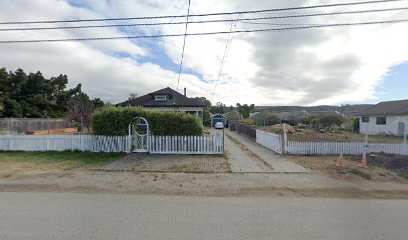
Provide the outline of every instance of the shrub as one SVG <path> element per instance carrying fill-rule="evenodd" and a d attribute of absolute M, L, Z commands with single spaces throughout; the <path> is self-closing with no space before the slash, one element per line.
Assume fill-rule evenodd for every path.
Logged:
<path fill-rule="evenodd" d="M 147 111 L 140 107 L 114 107 L 112 106 L 103 108 L 95 112 L 92 117 L 92 121 L 93 133 L 97 135 L 128 135 L 128 126 L 134 117 L 144 117 L 148 121 L 151 134 L 156 135 L 201 135 L 202 133 L 201 121 L 197 116 L 184 113 L 172 112 L 161 112 Z"/>
<path fill-rule="evenodd" d="M 240 123 L 243 123 L 247 125 L 255 125 L 255 120 L 251 119 L 247 118 L 249 119 L 246 119 L 240 120 Z"/>
<path fill-rule="evenodd" d="M 237 111 L 233 110 L 234 111 L 231 111 L 227 113 L 226 114 L 226 118 L 227 116 L 228 121 L 237 121 L 242 119 L 242 118 L 241 114 Z"/>
<path fill-rule="evenodd" d="M 336 133 L 340 132 L 340 127 L 338 125 L 334 124 L 332 124 L 331 126 L 330 124 L 329 131 L 332 132 Z"/>
<path fill-rule="evenodd" d="M 357 133 L 359 132 L 359 128 L 360 122 L 358 117 L 353 119 L 353 123 L 352 128 L 353 132 Z"/>
<path fill-rule="evenodd" d="M 331 113 L 326 113 L 328 114 L 315 115 L 309 116 L 308 120 L 310 123 L 313 129 L 314 129 L 317 131 L 321 129 L 325 129 L 327 130 L 332 124 L 340 126 L 345 120 L 343 117 L 337 114 Z"/>
<path fill-rule="evenodd" d="M 282 123 L 281 122 L 281 120 L 276 114 L 269 112 L 261 112 L 252 117 L 252 119 L 254 119 L 257 125 L 267 125 L 269 126 Z"/>
<path fill-rule="evenodd" d="M 341 116 L 337 114 L 333 114 L 329 113 L 330 114 L 323 114 L 319 116 L 319 120 L 322 127 L 327 128 L 334 124 L 337 125 L 339 125 L 344 122 L 344 118 Z"/>
<path fill-rule="evenodd" d="M 211 127 L 211 114 L 208 110 L 204 110 L 203 115 L 203 122 L 204 126 Z"/>

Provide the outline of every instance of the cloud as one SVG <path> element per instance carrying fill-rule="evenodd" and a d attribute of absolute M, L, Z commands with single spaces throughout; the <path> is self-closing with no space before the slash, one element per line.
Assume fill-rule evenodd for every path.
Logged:
<path fill-rule="evenodd" d="M 261 105 L 284 104 L 312 105 L 364 101 L 375 98 L 377 88 L 392 66 L 408 61 L 406 42 L 408 42 L 407 24 L 395 24 L 345 28 L 336 28 L 242 34 L 233 34 L 233 38 L 215 94 L 212 101 L 233 105 L 237 102 Z M 140 95 L 168 86 L 177 88 L 177 65 L 181 58 L 182 37 L 156 39 L 78 42 L 0 45 L 0 66 L 13 70 L 20 67 L 27 71 L 40 71 L 49 77 L 63 73 L 69 76 L 71 86 L 82 82 L 86 92 L 93 97 L 100 97 L 104 100 L 116 103 L 126 99 L 129 92 L 136 92 Z M 17 1 L 5 0 L 0 11 L 0 21 L 47 19 L 119 17 L 186 14 L 186 1 L 144 0 L 103 1 L 93 0 L 89 1 L 69 0 Z M 202 96 L 211 98 L 215 86 L 228 35 L 187 36 L 184 63 L 179 89 L 187 87 L 188 96 Z M 184 25 L 165 25 L 167 26 L 45 31 L 39 32 L 0 32 L 0 39 L 34 39 L 140 35 L 138 34 L 184 33 Z M 328 3 L 337 1 L 274 1 L 260 0 L 255 2 L 245 1 L 223 1 L 192 1 L 191 14 L 199 13 L 274 8 Z M 237 23 L 237 29 L 253 29 L 283 27 L 264 23 L 311 24 L 367 21 L 404 18 L 399 12 L 390 13 L 286 19 L 272 21 L 264 20 L 259 24 Z M 188 32 L 229 31 L 231 23 L 212 23 L 208 24 L 189 24 Z M 404 6 L 402 3 L 365 6 L 366 9 Z M 351 7 L 311 10 L 310 12 L 356 10 Z M 203 18 L 195 17 L 190 20 L 199 20 Z M 297 14 L 292 11 L 283 14 Z M 251 17 L 242 14 L 240 18 Z M 236 19 L 237 15 L 226 18 Z"/>

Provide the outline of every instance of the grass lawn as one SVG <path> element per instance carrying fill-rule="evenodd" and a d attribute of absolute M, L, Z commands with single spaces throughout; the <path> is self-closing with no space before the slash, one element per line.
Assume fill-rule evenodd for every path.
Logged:
<path fill-rule="evenodd" d="M 81 152 L 70 152 L 65 152 L 0 152 L 0 170 L 25 168 L 34 169 L 55 169 L 64 170 L 78 168 L 87 168 L 101 166 L 112 162 L 124 156 L 124 153 L 103 153 Z"/>

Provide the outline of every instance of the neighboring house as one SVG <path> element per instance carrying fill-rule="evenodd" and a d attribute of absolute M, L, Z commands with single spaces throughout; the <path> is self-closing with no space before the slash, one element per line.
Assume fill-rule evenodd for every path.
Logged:
<path fill-rule="evenodd" d="M 197 99 L 193 98 L 188 98 L 186 95 L 186 90 L 184 87 L 184 95 L 168 87 L 133 99 L 117 104 L 120 106 L 141 106 L 148 110 L 157 111 L 168 111 L 185 112 L 191 114 L 197 114 L 201 119 L 203 115 L 203 111 L 206 106 L 204 103 Z"/>
<path fill-rule="evenodd" d="M 405 130 L 407 132 L 408 122 L 408 100 L 401 100 L 395 101 L 381 102 L 375 105 L 369 107 L 365 109 L 361 112 L 360 121 L 360 127 L 359 132 L 363 134 L 375 135 L 382 134 L 394 135 L 399 136 L 403 136 Z"/>
<path fill-rule="evenodd" d="M 215 127 L 215 124 L 218 122 L 222 122 L 225 127 L 227 123 L 227 119 L 225 115 L 223 114 L 218 113 L 216 114 L 212 114 L 211 117 L 211 127 Z"/>

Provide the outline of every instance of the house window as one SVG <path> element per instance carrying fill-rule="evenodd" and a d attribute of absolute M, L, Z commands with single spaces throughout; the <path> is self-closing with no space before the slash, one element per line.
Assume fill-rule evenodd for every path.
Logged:
<path fill-rule="evenodd" d="M 362 117 L 362 122 L 367 123 L 369 122 L 369 117 Z"/>
<path fill-rule="evenodd" d="M 386 125 L 386 117 L 377 117 L 376 120 L 376 124 L 379 125 Z"/>
<path fill-rule="evenodd" d="M 167 97 L 162 95 L 157 95 L 156 97 L 155 95 L 155 100 L 158 101 L 163 101 L 167 100 Z"/>

